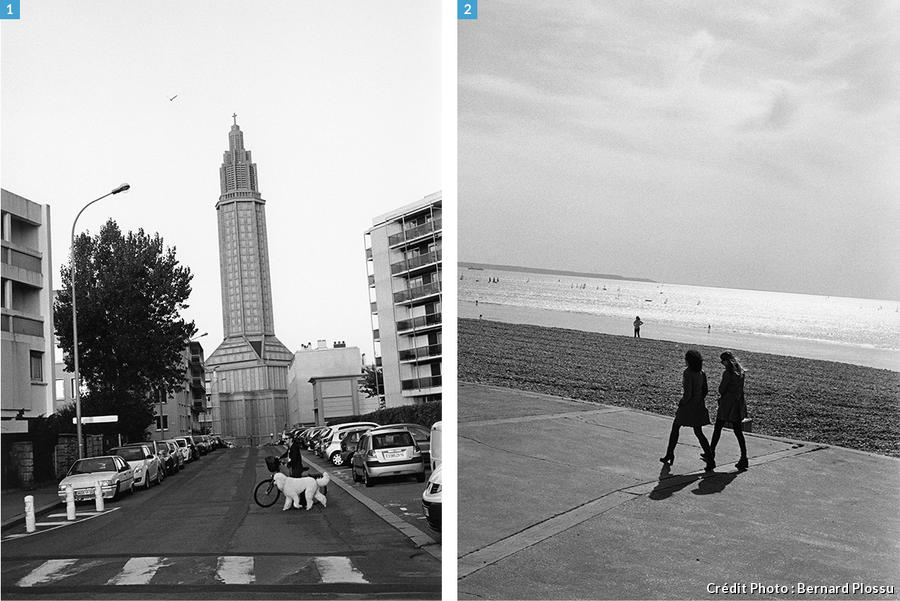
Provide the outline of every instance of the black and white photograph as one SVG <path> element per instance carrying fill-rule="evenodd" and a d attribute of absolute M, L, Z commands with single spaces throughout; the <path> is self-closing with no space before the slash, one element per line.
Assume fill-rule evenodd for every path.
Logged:
<path fill-rule="evenodd" d="M 374 599 L 438 599 L 442 593 L 442 414 L 443 132 L 444 90 L 442 67 L 445 24 L 455 16 L 441 1 L 315 2 L 305 0 L 127 3 L 108 0 L 19 0 L 5 4 L 2 25 L 2 586 L 3 599 Z"/>
<path fill-rule="evenodd" d="M 694 2 L 519 2 L 495 0 L 478 5 L 478 19 L 458 23 L 458 504 L 458 599 L 635 599 L 786 598 L 897 599 L 900 588 L 900 205 L 899 3 L 886 1 Z"/>

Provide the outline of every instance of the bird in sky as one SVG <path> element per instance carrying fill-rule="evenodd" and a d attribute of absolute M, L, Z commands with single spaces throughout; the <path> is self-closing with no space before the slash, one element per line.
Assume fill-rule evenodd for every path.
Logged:
<path fill-rule="evenodd" d="M 178 95 L 176 93 L 176 95 L 168 99 L 171 101 L 174 101 L 175 97 L 176 99 Z"/>

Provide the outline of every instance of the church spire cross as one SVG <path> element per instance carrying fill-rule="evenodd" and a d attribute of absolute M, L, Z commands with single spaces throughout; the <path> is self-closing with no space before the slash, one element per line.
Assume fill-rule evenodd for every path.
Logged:
<path fill-rule="evenodd" d="M 234 123 L 234 125 L 238 125 L 236 123 L 236 116 L 237 116 L 235 112 L 233 115 Z"/>

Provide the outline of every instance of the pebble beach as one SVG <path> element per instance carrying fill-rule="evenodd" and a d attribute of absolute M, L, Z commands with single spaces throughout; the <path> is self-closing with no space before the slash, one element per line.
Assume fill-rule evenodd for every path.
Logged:
<path fill-rule="evenodd" d="M 695 348 L 702 353 L 710 390 L 706 405 L 714 417 L 722 368 L 718 358 L 723 349 L 734 352 L 748 372 L 744 390 L 754 433 L 835 445 L 900 458 L 900 372 L 849 364 L 658 340 L 642 339 L 593 332 L 473 319 L 458 320 L 458 378 L 463 381 L 494 385 L 673 415 L 681 394 L 681 377 L 686 349 Z"/>

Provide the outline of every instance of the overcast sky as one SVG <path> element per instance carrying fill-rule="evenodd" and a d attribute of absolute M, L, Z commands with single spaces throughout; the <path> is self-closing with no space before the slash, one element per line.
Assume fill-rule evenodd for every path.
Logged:
<path fill-rule="evenodd" d="M 153 3 L 42 0 L 22 4 L 22 20 L 2 22 L 2 187 L 36 202 L 51 204 L 54 286 L 59 286 L 59 264 L 68 257 L 71 223 L 81 206 L 126 181 L 133 189 L 93 205 L 79 218 L 78 229 L 95 233 L 111 217 L 125 230 L 158 231 L 194 275 L 188 318 L 196 321 L 208 357 L 223 338 L 216 212 L 220 166 L 234 112 L 258 168 L 259 186 L 266 205 L 276 335 L 293 351 L 306 342 L 343 340 L 373 357 L 363 236 L 375 217 L 441 189 L 440 3 L 394 0 L 387 11 L 383 3 L 276 0 L 259 5 L 229 0 Z"/>
<path fill-rule="evenodd" d="M 621 274 L 667 282 L 900 300 L 900 104 L 898 100 L 900 2 L 606 2 L 551 2 L 492 0 L 481 5 L 478 20 L 459 23 L 459 259 L 464 260 Z"/>

